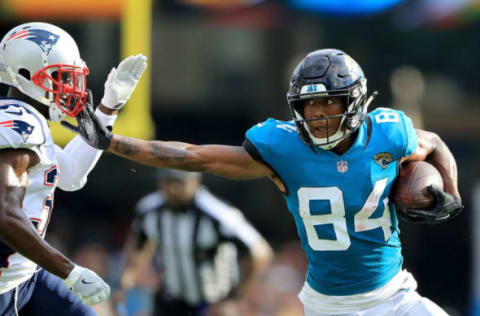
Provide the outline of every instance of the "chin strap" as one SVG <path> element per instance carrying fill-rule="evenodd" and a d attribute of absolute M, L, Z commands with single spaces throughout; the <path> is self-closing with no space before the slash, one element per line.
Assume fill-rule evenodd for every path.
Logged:
<path fill-rule="evenodd" d="M 314 146 L 318 147 L 324 150 L 329 150 L 333 148 L 342 140 L 344 135 L 345 135 L 345 131 L 342 131 L 341 128 L 345 120 L 345 116 L 343 116 L 338 129 L 334 134 L 327 138 L 318 138 L 313 135 L 310 130 L 307 123 L 305 122 L 303 117 L 295 110 L 294 111 L 295 115 L 298 119 L 303 121 L 301 123 L 311 139 Z M 325 144 L 328 140 L 332 140 L 329 144 Z"/>
<path fill-rule="evenodd" d="M 343 140 L 343 136 L 345 135 L 345 131 L 342 131 L 341 128 L 334 134 L 328 138 L 328 139 L 337 139 L 327 144 L 324 143 L 328 140 L 327 139 L 327 138 L 317 138 L 312 134 L 306 125 L 306 129 L 308 133 L 311 138 L 314 145 L 324 150 L 329 150 L 335 147 L 339 143 Z"/>

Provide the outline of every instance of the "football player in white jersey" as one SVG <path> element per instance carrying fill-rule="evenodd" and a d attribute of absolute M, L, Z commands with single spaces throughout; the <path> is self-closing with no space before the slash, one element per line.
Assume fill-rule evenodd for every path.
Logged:
<path fill-rule="evenodd" d="M 18 26 L 9 31 L 0 42 L 0 81 L 10 86 L 7 97 L 0 99 L 0 315 L 17 315 L 21 309 L 23 315 L 97 315 L 90 306 L 109 298 L 110 288 L 95 272 L 75 264 L 43 240 L 51 216 L 55 187 L 70 191 L 79 190 L 86 182 L 87 176 L 103 152 L 87 145 L 78 135 L 63 149 L 54 144 L 47 121 L 59 121 L 68 116 L 77 116 L 87 102 L 92 102 L 86 87 L 86 77 L 90 71 L 80 56 L 78 48 L 72 37 L 62 29 L 48 23 L 27 23 Z M 142 55 L 128 57 L 110 72 L 106 82 L 104 96 L 96 112 L 104 126 L 113 126 L 118 111 L 127 101 L 146 67 L 146 58 Z"/>

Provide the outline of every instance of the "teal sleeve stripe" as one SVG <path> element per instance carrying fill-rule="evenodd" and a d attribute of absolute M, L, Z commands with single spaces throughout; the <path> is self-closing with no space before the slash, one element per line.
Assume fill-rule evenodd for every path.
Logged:
<path fill-rule="evenodd" d="M 406 145 L 405 156 L 408 156 L 412 154 L 416 149 L 418 145 L 418 139 L 416 131 L 413 125 L 412 121 L 409 117 L 405 116 L 405 120 L 404 121 L 406 133 L 407 141 Z"/>

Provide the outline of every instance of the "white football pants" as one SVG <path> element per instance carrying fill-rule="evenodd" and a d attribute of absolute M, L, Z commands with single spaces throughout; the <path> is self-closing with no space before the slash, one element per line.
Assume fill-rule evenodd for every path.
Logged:
<path fill-rule="evenodd" d="M 449 315 L 433 302 L 426 298 L 421 296 L 415 291 L 400 290 L 400 291 L 385 301 L 376 306 L 350 313 L 326 314 L 316 312 L 305 306 L 304 307 L 305 316 L 447 316 Z"/>

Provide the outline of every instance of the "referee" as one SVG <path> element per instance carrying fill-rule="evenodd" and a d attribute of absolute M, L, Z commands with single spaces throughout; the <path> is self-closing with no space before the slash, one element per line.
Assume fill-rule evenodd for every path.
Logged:
<path fill-rule="evenodd" d="M 153 260 L 162 277 L 162 283 L 155 299 L 154 316 L 174 315 L 178 316 L 189 315 L 196 316 L 205 315 L 209 305 L 219 302 L 233 293 L 244 290 L 253 279 L 267 267 L 272 257 L 272 250 L 266 241 L 247 221 L 239 210 L 220 200 L 201 185 L 201 174 L 170 169 L 158 169 L 158 190 L 143 197 L 137 204 L 136 216 L 126 249 L 126 264 L 121 280 L 121 289 L 126 290 L 135 284 L 136 276 Z M 246 275 L 241 276 L 237 257 L 242 248 L 248 251 L 250 262 Z"/>

